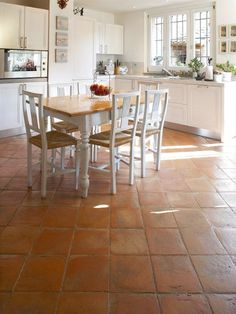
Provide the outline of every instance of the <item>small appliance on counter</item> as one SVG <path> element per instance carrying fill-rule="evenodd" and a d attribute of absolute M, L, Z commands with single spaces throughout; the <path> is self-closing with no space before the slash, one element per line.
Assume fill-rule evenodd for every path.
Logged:
<path fill-rule="evenodd" d="M 108 60 L 107 64 L 105 64 L 105 74 L 112 75 L 114 75 L 114 65 L 113 60 L 109 59 Z"/>
<path fill-rule="evenodd" d="M 48 58 L 48 52 L 46 51 L 17 50 L 0 49 L 0 79 L 17 78 L 28 78 L 47 77 L 47 72 L 48 64 L 47 60 Z"/>

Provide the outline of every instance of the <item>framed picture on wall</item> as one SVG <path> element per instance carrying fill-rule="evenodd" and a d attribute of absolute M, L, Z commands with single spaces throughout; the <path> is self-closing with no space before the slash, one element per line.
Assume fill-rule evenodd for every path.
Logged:
<path fill-rule="evenodd" d="M 236 24 L 232 25 L 229 25 L 229 36 L 232 37 L 236 38 Z"/>
<path fill-rule="evenodd" d="M 236 53 L 236 40 L 232 40 L 230 41 L 229 42 L 229 53 Z"/>
<path fill-rule="evenodd" d="M 220 25 L 219 28 L 219 37 L 222 38 L 227 38 L 228 33 L 227 30 L 227 25 Z"/>
<path fill-rule="evenodd" d="M 55 62 L 58 63 L 66 63 L 68 60 L 68 53 L 67 49 L 55 49 Z"/>
<path fill-rule="evenodd" d="M 64 16 L 56 16 L 56 30 L 59 30 L 68 31 L 68 17 Z"/>
<path fill-rule="evenodd" d="M 55 44 L 56 46 L 60 46 L 67 47 L 68 45 L 68 33 L 66 32 L 56 32 L 55 40 Z"/>
<path fill-rule="evenodd" d="M 226 40 L 223 40 L 219 41 L 219 52 L 220 54 L 227 53 L 228 51 L 228 42 Z"/>

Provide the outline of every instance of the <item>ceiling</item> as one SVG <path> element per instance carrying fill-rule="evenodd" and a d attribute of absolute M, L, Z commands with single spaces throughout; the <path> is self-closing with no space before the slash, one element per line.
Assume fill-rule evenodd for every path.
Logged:
<path fill-rule="evenodd" d="M 86 8 L 98 10 L 108 12 L 112 12 L 116 13 L 123 12 L 128 12 L 137 10 L 141 10 L 154 7 L 176 4 L 186 2 L 192 2 L 192 0 L 76 0 L 76 1 L 79 5 L 84 7 Z"/>

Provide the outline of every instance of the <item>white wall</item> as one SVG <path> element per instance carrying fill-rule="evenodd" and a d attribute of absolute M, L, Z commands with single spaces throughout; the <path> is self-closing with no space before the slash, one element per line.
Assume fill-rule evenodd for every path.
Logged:
<path fill-rule="evenodd" d="M 219 26 L 225 24 L 236 24 L 236 0 L 216 0 L 216 17 L 217 37 L 217 55 L 216 53 L 217 59 L 217 63 L 223 63 L 227 61 L 228 60 L 235 65 L 236 65 L 236 53 L 232 54 L 226 53 L 228 54 L 220 54 L 219 51 L 219 36 L 218 32 L 219 30 Z"/>
<path fill-rule="evenodd" d="M 50 6 L 49 35 L 49 76 L 48 80 L 50 84 L 55 83 L 70 82 L 73 78 L 73 62 L 72 53 L 73 55 L 72 46 L 72 19 L 79 18 L 91 18 L 100 22 L 109 23 L 114 23 L 114 15 L 110 13 L 103 12 L 85 9 L 84 12 L 84 16 L 74 15 L 73 10 L 73 1 L 68 1 L 67 6 L 63 10 L 59 8 L 56 0 L 50 2 Z M 67 16 L 69 21 L 68 32 L 68 63 L 55 63 L 55 44 L 56 22 L 56 16 Z M 86 28 L 84 31 L 86 32 Z M 78 37 L 78 41 L 80 40 Z"/>

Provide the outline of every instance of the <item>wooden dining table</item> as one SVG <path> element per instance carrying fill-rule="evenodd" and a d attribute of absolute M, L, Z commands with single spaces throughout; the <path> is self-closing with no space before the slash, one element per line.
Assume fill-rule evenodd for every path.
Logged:
<path fill-rule="evenodd" d="M 93 126 L 97 126 L 106 123 L 110 121 L 111 115 L 112 103 L 111 99 L 107 98 L 102 99 L 92 98 L 88 96 L 84 95 L 78 95 L 74 96 L 67 96 L 49 97 L 43 99 L 43 104 L 46 115 L 56 118 L 61 119 L 67 122 L 75 124 L 79 129 L 81 135 L 81 139 L 79 147 L 80 149 L 80 175 L 79 182 L 80 180 L 81 197 L 86 198 L 88 194 L 89 182 L 88 167 L 89 169 L 89 158 L 90 154 L 89 147 L 89 137 Z"/>

